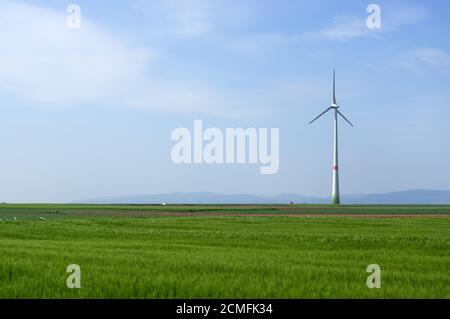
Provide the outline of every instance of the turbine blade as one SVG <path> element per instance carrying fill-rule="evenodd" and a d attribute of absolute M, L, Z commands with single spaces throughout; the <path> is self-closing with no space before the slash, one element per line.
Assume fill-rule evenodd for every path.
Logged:
<path fill-rule="evenodd" d="M 335 87 L 335 70 L 333 70 L 333 104 L 337 105 L 335 104 L 337 104 L 336 100 Z"/>
<path fill-rule="evenodd" d="M 333 108 L 331 107 L 328 108 L 324 111 L 311 121 L 307 124 L 311 124 L 319 118 Z"/>
<path fill-rule="evenodd" d="M 337 109 L 338 114 L 346 121 L 353 127 L 355 126 L 342 114 L 339 110 L 338 111 Z"/>

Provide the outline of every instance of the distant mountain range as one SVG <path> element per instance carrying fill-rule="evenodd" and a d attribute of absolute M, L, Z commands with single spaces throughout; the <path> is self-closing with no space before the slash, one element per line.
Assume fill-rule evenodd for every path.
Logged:
<path fill-rule="evenodd" d="M 320 204 L 325 204 L 330 202 L 330 198 L 315 197 L 311 197 L 288 193 L 270 197 L 266 197 L 248 194 L 233 194 L 229 195 L 207 192 L 195 192 L 191 193 L 173 193 L 149 195 L 138 195 L 118 197 L 102 198 L 97 198 L 79 201 L 78 203 L 109 204 L 158 204 L 162 203 L 173 204 L 286 204 L 292 202 L 299 204 L 303 203 Z M 450 191 L 432 190 L 407 190 L 387 193 L 371 194 L 345 195 L 341 196 L 341 202 L 345 204 L 450 204 Z"/>

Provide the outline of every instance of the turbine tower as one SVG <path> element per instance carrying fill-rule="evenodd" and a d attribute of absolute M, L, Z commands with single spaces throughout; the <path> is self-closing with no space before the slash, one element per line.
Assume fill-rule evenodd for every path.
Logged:
<path fill-rule="evenodd" d="M 339 106 L 336 101 L 335 78 L 335 72 L 333 69 L 333 98 L 331 106 L 324 111 L 311 121 L 310 120 L 309 125 L 315 121 L 330 110 L 334 110 L 334 143 L 333 166 L 333 173 L 332 196 L 332 204 L 340 204 L 339 179 L 338 151 L 338 114 L 347 122 L 353 127 L 353 124 L 338 110 Z"/>

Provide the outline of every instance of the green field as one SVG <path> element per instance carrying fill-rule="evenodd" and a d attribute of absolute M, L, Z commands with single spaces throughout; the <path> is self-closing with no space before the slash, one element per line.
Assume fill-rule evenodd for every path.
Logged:
<path fill-rule="evenodd" d="M 337 208 L 325 205 L 263 206 L 190 206 L 106 205 L 24 205 L 2 204 L 0 208 L 0 298 L 446 298 L 450 298 L 450 206 L 344 206 Z M 380 289 L 369 289 L 366 285 L 368 264 L 380 264 L 382 271 L 382 285 Z M 66 284 L 66 266 L 77 263 L 81 268 L 81 289 L 67 289 Z M 355 217 L 338 217 L 340 214 L 349 214 Z M 243 216 L 225 216 L 230 213 Z M 371 214 L 362 219 L 361 214 Z"/>

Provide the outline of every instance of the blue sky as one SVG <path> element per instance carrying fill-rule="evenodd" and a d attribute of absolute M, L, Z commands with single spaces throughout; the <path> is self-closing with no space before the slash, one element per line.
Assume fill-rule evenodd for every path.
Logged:
<path fill-rule="evenodd" d="M 450 44 L 448 38 L 450 4 L 446 1 L 233 1 L 229 0 L 81 1 L 0 1 L 0 141 L 2 148 L 0 171 L 0 202 L 62 202 L 94 197 L 173 192 L 205 191 L 270 195 L 286 192 L 327 197 L 331 191 L 332 142 L 332 119 L 330 114 L 309 127 L 306 123 L 330 104 L 332 68 L 336 68 L 338 100 L 345 115 L 356 125 L 353 129 L 341 123 L 340 140 L 341 192 L 347 194 L 381 192 L 420 188 L 450 190 Z M 175 165 L 170 158 L 172 130 L 178 127 L 192 128 L 194 119 L 201 119 L 206 127 L 255 127 L 280 128 L 280 169 L 276 175 L 260 175 L 258 165 Z M 373 2 L 381 7 L 381 30 L 368 29 L 366 8 Z M 73 2 L 81 7 L 81 29 L 68 29 L 66 8 Z"/>

